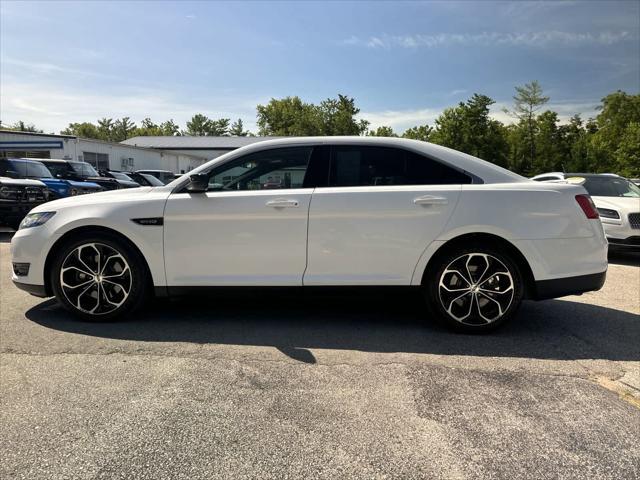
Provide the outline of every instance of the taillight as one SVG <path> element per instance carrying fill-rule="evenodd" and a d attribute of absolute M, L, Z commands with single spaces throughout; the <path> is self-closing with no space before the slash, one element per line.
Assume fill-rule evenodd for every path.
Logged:
<path fill-rule="evenodd" d="M 583 195 L 576 195 L 575 198 L 578 203 L 582 209 L 588 219 L 599 219 L 599 214 L 590 196 L 582 194 Z"/>

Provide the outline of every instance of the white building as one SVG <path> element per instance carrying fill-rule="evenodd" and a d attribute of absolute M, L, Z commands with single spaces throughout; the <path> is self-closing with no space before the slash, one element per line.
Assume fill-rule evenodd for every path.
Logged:
<path fill-rule="evenodd" d="M 206 162 L 207 158 L 201 155 L 193 155 L 187 151 L 181 152 L 148 148 L 122 143 L 114 143 L 65 135 L 59 135 L 0 130 L 0 158 L 47 158 L 86 161 L 98 169 L 104 169 L 128 171 L 147 169 L 169 170 L 175 173 L 184 173 Z"/>
<path fill-rule="evenodd" d="M 138 136 L 123 141 L 122 144 L 148 148 L 179 154 L 196 156 L 203 159 L 210 160 L 228 152 L 247 145 L 261 141 L 281 137 L 242 137 L 220 136 Z"/>

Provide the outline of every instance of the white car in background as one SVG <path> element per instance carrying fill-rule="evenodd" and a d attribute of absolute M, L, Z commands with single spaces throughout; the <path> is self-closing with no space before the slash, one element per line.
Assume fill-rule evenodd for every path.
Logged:
<path fill-rule="evenodd" d="M 544 299 L 600 289 L 606 279 L 607 245 L 595 206 L 582 186 L 534 182 L 490 163 L 450 149 L 423 142 L 404 139 L 349 137 L 311 137 L 271 140 L 237 149 L 213 160 L 165 186 L 122 190 L 54 201 L 32 210 L 12 239 L 13 280 L 18 287 L 38 296 L 53 296 L 70 311 L 89 321 L 107 320 L 131 313 L 149 295 L 172 296 L 195 290 L 247 287 L 293 287 L 307 289 L 369 287 L 407 287 L 423 292 L 433 315 L 457 331 L 480 332 L 495 328 L 514 316 L 523 298 Z"/>
<path fill-rule="evenodd" d="M 640 187 L 625 178 L 612 174 L 594 174 L 550 172 L 536 176 L 531 180 L 546 182 L 568 181 L 580 184 L 589 192 L 598 210 L 608 241 L 612 245 L 635 249 L 640 249 Z"/>

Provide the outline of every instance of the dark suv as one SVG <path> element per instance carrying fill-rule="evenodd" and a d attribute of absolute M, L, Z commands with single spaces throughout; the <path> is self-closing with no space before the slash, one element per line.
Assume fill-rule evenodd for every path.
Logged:
<path fill-rule="evenodd" d="M 17 179 L 5 177 L 0 177 L 0 223 L 11 227 L 17 229 L 24 216 L 33 208 L 49 200 L 49 190 L 43 182 L 37 180 L 21 179 Z"/>
<path fill-rule="evenodd" d="M 42 159 L 41 162 L 47 167 L 54 177 L 64 179 L 85 182 L 90 182 L 95 183 L 107 190 L 113 190 L 123 188 L 117 180 L 100 176 L 96 170 L 89 164 L 84 162 L 54 159 Z"/>
<path fill-rule="evenodd" d="M 4 176 L 14 178 L 33 179 L 42 181 L 49 189 L 51 196 L 50 200 L 71 196 L 98 192 L 104 189 L 97 184 L 89 182 L 80 182 L 58 178 L 54 178 L 50 171 L 39 161 L 31 159 L 0 159 L 0 176 Z"/>

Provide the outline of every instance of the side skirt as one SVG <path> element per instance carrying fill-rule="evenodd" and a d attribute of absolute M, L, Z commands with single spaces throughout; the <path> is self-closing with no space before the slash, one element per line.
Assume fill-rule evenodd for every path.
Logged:
<path fill-rule="evenodd" d="M 344 297 L 382 295 L 419 294 L 422 286 L 279 286 L 275 287 L 265 286 L 181 286 L 179 287 L 155 287 L 155 296 L 160 297 L 167 297 L 174 298 L 187 296 L 228 295 L 238 296 L 255 295 L 265 296 L 272 295 L 315 296 Z"/>

